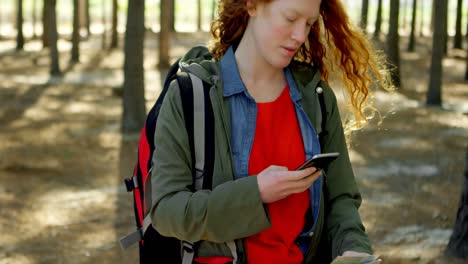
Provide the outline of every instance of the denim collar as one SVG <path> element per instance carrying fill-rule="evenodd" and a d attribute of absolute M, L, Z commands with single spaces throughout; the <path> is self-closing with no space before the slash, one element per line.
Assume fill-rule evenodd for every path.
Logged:
<path fill-rule="evenodd" d="M 249 94 L 240 76 L 240 75 L 235 57 L 233 48 L 231 45 L 221 59 L 219 64 L 220 66 L 221 77 L 223 82 L 223 97 L 229 97 L 236 94 L 242 93 Z M 284 70 L 289 87 L 291 99 L 295 102 L 301 101 L 302 97 L 299 91 L 291 70 L 289 66 L 284 69 Z"/>

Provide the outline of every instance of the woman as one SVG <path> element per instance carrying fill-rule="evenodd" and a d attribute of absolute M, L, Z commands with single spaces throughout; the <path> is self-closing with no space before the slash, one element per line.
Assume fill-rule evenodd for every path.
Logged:
<path fill-rule="evenodd" d="M 364 112 L 369 108 L 367 100 L 372 75 L 384 86 L 389 86 L 373 51 L 361 33 L 352 28 L 340 0 L 221 0 L 219 4 L 219 17 L 212 25 L 211 60 L 202 48 L 194 48 L 183 57 L 180 64 L 181 68 L 196 75 L 213 86 L 210 93 L 215 122 L 215 155 L 212 190 L 191 191 L 187 186 L 192 185 L 190 150 L 185 130 L 179 89 L 169 89 L 160 112 L 156 129 L 155 142 L 159 149 L 153 157 L 152 191 L 153 207 L 151 212 L 154 228 L 163 235 L 194 243 L 198 241 L 194 263 L 275 263 L 323 263 L 323 259 L 345 255 L 366 255 L 373 252 L 358 213 L 361 197 L 356 184 L 347 151 L 347 147 L 334 93 L 326 84 L 331 68 L 341 72 L 355 116 L 355 125 L 366 119 Z M 307 159 L 320 152 L 340 152 L 340 157 L 328 166 L 326 182 L 319 170 L 313 167 L 296 171 L 295 169 Z M 315 88 L 320 85 L 323 90 L 327 110 L 326 129 L 327 133 L 319 143 L 317 134 L 318 125 L 317 114 L 318 96 Z M 319 246 L 325 243 L 331 257 Z"/>

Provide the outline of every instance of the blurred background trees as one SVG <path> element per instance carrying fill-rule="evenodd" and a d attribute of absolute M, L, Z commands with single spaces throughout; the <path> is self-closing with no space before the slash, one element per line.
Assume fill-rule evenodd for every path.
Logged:
<path fill-rule="evenodd" d="M 441 97 L 442 71 L 442 59 L 444 55 L 446 46 L 447 38 L 446 39 L 447 31 L 447 20 L 448 0 L 439 0 L 434 2 L 434 9 L 439 11 L 437 17 L 436 15 L 433 37 L 432 54 L 432 58 L 431 62 L 429 87 L 427 95 L 427 104 L 432 105 L 441 105 L 442 101 Z"/>
<path fill-rule="evenodd" d="M 390 0 L 390 12 L 389 27 L 387 37 L 387 46 L 386 53 L 387 51 L 388 60 L 390 64 L 389 67 L 391 70 L 391 77 L 393 82 L 396 87 L 401 87 L 400 82 L 400 57 L 399 52 L 400 54 L 399 47 L 400 42 L 399 39 L 399 22 L 400 4 L 400 0 Z"/>
<path fill-rule="evenodd" d="M 173 60 L 170 53 L 172 35 L 184 31 L 198 32 L 209 30 L 209 23 L 216 15 L 216 0 L 198 0 L 194 1 L 172 0 L 132 1 L 120 0 L 3 0 L 0 15 L 0 40 L 16 38 L 16 50 L 21 53 L 28 41 L 41 40 L 43 49 L 48 51 L 50 58 L 50 75 L 61 76 L 64 70 L 60 68 L 61 47 L 57 44 L 59 40 L 70 40 L 70 64 L 80 63 L 80 42 L 88 40 L 91 35 L 101 35 L 102 50 L 121 49 L 125 57 L 123 68 L 125 79 L 123 83 L 123 101 L 124 108 L 122 129 L 127 132 L 136 131 L 141 126 L 146 109 L 141 107 L 144 95 L 144 84 L 143 61 L 146 56 L 155 56 L 157 60 L 156 66 L 161 69 L 167 68 Z M 468 10 L 466 1 L 460 0 L 363 0 L 359 1 L 344 1 L 352 17 L 365 33 L 370 35 L 378 46 L 386 52 L 392 71 L 392 77 L 396 86 L 405 89 L 405 83 L 401 83 L 399 62 L 402 49 L 401 45 L 405 45 L 408 52 L 418 52 L 418 43 L 431 41 L 432 47 L 428 55 L 432 58 L 427 84 L 427 104 L 441 106 L 443 103 L 440 80 L 443 73 L 442 61 L 452 50 L 458 50 L 458 54 L 466 53 L 466 42 L 468 34 Z M 150 41 L 157 44 L 157 54 L 143 54 L 143 44 L 145 40 L 145 31 L 155 32 L 158 37 Z M 401 40 L 400 36 L 404 37 L 404 44 Z M 468 77 L 468 69 L 464 78 Z M 118 42 L 121 38 L 125 43 Z"/>

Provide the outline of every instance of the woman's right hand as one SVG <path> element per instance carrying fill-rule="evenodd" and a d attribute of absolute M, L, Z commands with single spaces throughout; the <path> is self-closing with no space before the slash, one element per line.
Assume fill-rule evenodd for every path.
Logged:
<path fill-rule="evenodd" d="M 257 175 L 257 179 L 261 198 L 264 203 L 271 203 L 283 199 L 292 194 L 296 193 L 300 193 L 308 189 L 321 174 L 315 167 L 310 167 L 302 170 L 294 171 L 289 171 L 286 167 L 271 165 Z"/>

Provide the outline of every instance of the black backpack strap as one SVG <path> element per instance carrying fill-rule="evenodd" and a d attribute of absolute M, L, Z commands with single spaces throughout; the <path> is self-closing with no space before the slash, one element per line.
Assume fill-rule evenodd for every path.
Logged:
<path fill-rule="evenodd" d="M 329 134 L 326 128 L 327 118 L 327 112 L 326 108 L 324 90 L 320 82 L 316 88 L 316 92 L 318 96 L 319 106 L 318 112 L 320 112 L 317 117 L 320 120 L 319 125 L 320 132 L 318 134 L 320 144 L 322 151 L 324 144 L 324 137 Z M 332 260 L 331 246 L 328 240 L 327 235 L 323 234 L 317 246 L 317 252 L 320 252 L 317 257 L 317 263 L 330 263 Z M 323 183 L 322 187 L 323 191 L 323 197 L 325 200 L 325 214 L 328 215 L 329 213 L 329 209 L 327 203 L 329 198 L 328 183 L 328 177 L 326 173 L 327 167 L 322 170 Z M 326 230 L 326 221 L 324 224 L 324 230 Z"/>
<path fill-rule="evenodd" d="M 209 94 L 211 86 L 207 83 L 202 81 L 199 77 L 185 72 L 181 72 L 176 75 L 181 93 L 185 123 L 188 135 L 191 153 L 193 185 L 192 183 L 192 190 L 207 189 L 212 189 L 212 178 L 214 162 L 214 118 L 213 111 Z"/>
<path fill-rule="evenodd" d="M 318 136 L 319 136 L 320 145 L 323 146 L 323 138 L 329 133 L 326 129 L 327 114 L 325 102 L 324 93 L 323 89 L 319 84 L 316 89 L 320 106 L 319 111 L 320 109 L 320 131 Z"/>
<path fill-rule="evenodd" d="M 187 130 L 191 155 L 192 167 L 192 191 L 203 189 L 212 189 L 212 181 L 214 161 L 214 115 L 209 94 L 211 86 L 195 75 L 180 71 L 177 75 L 182 102 L 186 128 Z M 182 242 L 183 248 L 182 263 L 192 263 L 195 250 L 199 243 L 192 244 L 184 241 Z"/>
<path fill-rule="evenodd" d="M 211 86 L 207 83 L 203 81 L 203 87 L 205 102 L 205 109 L 204 113 L 205 119 L 205 145 L 204 174 L 202 188 L 205 189 L 212 189 L 212 182 L 214 166 L 214 150 L 215 144 L 214 140 L 215 136 L 214 133 L 214 114 L 211 102 L 210 96 L 210 92 Z"/>

